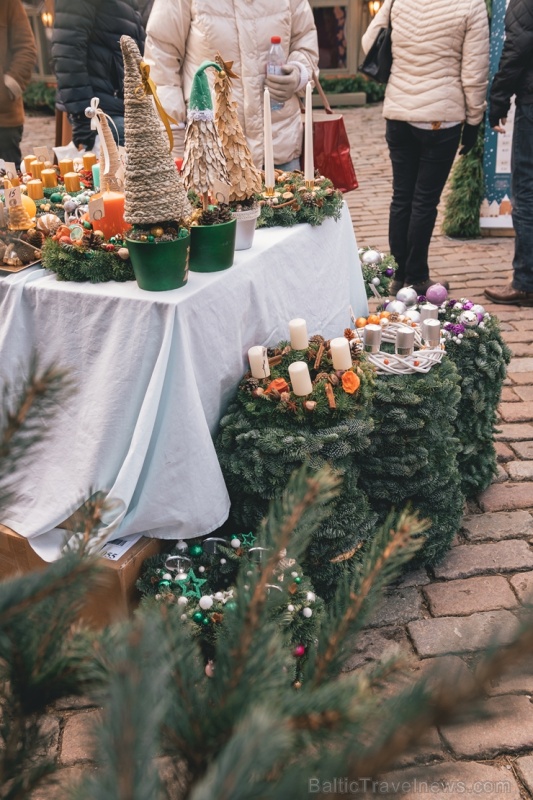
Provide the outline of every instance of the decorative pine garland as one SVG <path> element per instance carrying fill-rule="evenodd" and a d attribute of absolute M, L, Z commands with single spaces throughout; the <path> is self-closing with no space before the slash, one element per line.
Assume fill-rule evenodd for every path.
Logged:
<path fill-rule="evenodd" d="M 88 281 L 93 283 L 113 281 L 123 282 L 136 279 L 129 258 L 124 260 L 118 256 L 115 250 L 109 252 L 101 249 L 85 250 L 72 245 L 67 247 L 52 239 L 47 239 L 43 247 L 42 256 L 43 266 L 55 272 L 59 280 L 75 281 L 80 282 Z"/>
<path fill-rule="evenodd" d="M 335 189 L 331 181 L 322 177 L 316 180 L 314 190 L 306 188 L 305 181 L 302 173 L 293 172 L 279 174 L 275 188 L 276 194 L 274 198 L 270 198 L 263 194 L 258 196 L 261 207 L 261 214 L 257 221 L 257 228 L 278 226 L 287 227 L 302 223 L 307 223 L 313 226 L 320 226 L 326 218 L 340 219 L 343 202 L 343 194 Z"/>

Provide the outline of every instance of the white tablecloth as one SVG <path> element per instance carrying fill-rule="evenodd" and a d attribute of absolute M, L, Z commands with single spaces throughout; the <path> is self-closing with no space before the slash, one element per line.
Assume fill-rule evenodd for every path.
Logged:
<path fill-rule="evenodd" d="M 350 215 L 345 206 L 340 222 L 329 220 L 316 229 L 304 224 L 290 229 L 277 228 L 257 231 L 253 249 L 237 253 L 234 267 L 226 271 L 208 274 L 190 273 L 187 287 L 159 294 L 142 291 L 135 282 L 98 284 L 61 282 L 52 274 L 39 268 L 0 278 L 0 378 L 2 383 L 26 375 L 34 351 L 42 368 L 53 363 L 67 370 L 78 391 L 58 409 L 51 428 L 17 481 L 17 497 L 0 521 L 30 540 L 33 547 L 46 560 L 56 559 L 65 533 L 56 529 L 92 490 L 104 490 L 111 500 L 121 500 L 120 525 L 114 525 L 113 538 L 139 533 L 160 538 L 185 538 L 209 533 L 224 523 L 229 511 L 229 499 L 212 441 L 222 414 L 247 366 L 247 348 L 258 343 L 272 345 L 288 336 L 288 320 L 299 316 L 307 320 L 309 334 L 338 335 L 350 324 L 349 304 L 358 316 L 367 313 L 367 303 Z"/>

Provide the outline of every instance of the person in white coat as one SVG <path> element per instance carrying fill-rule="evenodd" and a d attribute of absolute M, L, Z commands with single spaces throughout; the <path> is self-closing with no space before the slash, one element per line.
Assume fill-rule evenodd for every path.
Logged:
<path fill-rule="evenodd" d="M 195 71 L 204 60 L 212 60 L 218 51 L 226 62 L 233 62 L 233 71 L 241 78 L 233 82 L 234 99 L 237 103 L 240 121 L 256 166 L 263 166 L 263 93 L 265 84 L 269 89 L 273 100 L 283 104 L 282 109 L 272 111 L 273 148 L 276 165 L 285 169 L 299 168 L 303 131 L 298 97 L 318 67 L 318 41 L 313 15 L 307 0 L 195 0 L 155 0 L 148 23 L 145 55 L 165 110 L 184 128 L 187 104 Z M 266 64 L 272 36 L 280 36 L 286 62 L 281 75 L 266 75 Z"/>
<path fill-rule="evenodd" d="M 479 127 L 484 115 L 489 63 L 489 29 L 485 0 L 433 0 L 423 3 L 418 0 L 386 0 L 363 37 L 363 49 L 368 52 L 381 28 L 388 26 L 390 18 L 392 30 L 392 68 L 385 95 L 383 115 L 386 119 L 386 135 L 393 171 L 393 193 L 389 222 L 389 246 L 398 266 L 390 292 L 394 295 L 403 285 L 411 285 L 422 295 L 433 282 L 429 277 L 428 251 L 437 215 L 438 204 L 460 143 L 460 155 L 468 153 L 476 143 Z"/>

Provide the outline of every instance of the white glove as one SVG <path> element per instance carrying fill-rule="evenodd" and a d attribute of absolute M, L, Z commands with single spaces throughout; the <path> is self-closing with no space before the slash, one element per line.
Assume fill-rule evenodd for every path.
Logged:
<path fill-rule="evenodd" d="M 301 71 L 298 65 L 294 64 L 287 64 L 282 66 L 282 70 L 283 74 L 279 75 L 267 73 L 265 84 L 269 90 L 272 100 L 279 103 L 285 103 L 298 91 L 301 81 Z"/>

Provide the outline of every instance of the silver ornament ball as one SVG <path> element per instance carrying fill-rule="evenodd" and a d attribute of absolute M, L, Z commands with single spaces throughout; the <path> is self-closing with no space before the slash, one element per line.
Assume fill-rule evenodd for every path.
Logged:
<path fill-rule="evenodd" d="M 366 265 L 373 265 L 381 263 L 382 259 L 380 253 L 374 250 L 368 250 L 363 253 L 361 259 L 362 263 Z"/>
<path fill-rule="evenodd" d="M 460 313 L 458 322 L 468 327 L 474 327 L 478 325 L 478 318 L 476 313 L 472 310 L 467 310 Z"/>
<path fill-rule="evenodd" d="M 401 314 L 405 314 L 407 307 L 404 302 L 397 300 L 393 300 L 386 305 L 386 310 L 391 313 Z"/>
<path fill-rule="evenodd" d="M 377 277 L 372 278 L 371 283 L 376 287 L 380 285 L 380 278 L 376 276 Z"/>
<path fill-rule="evenodd" d="M 480 304 L 474 304 L 470 310 L 475 313 L 478 314 L 484 314 L 485 312 L 485 308 Z"/>
<path fill-rule="evenodd" d="M 396 299 L 401 302 L 403 302 L 407 306 L 411 306 L 417 303 L 418 297 L 416 290 L 412 287 L 404 287 L 400 289 L 396 295 Z"/>
<path fill-rule="evenodd" d="M 405 311 L 405 316 L 412 322 L 418 323 L 420 320 L 420 312 L 413 308 L 408 308 L 406 312 Z"/>
<path fill-rule="evenodd" d="M 199 601 L 199 605 L 202 610 L 206 610 L 210 609 L 213 605 L 213 599 L 211 596 L 207 595 L 206 596 L 202 596 Z"/>

